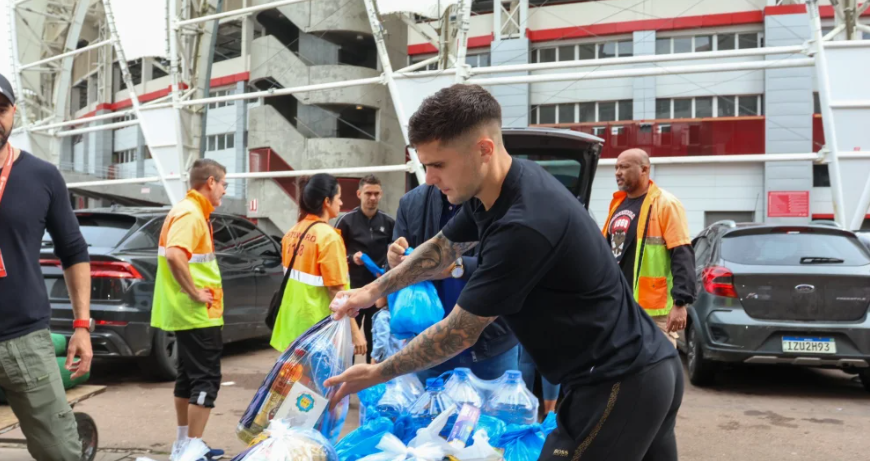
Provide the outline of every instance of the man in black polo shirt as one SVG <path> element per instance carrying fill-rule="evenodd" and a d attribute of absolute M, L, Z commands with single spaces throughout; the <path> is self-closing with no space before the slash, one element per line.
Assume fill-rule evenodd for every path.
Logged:
<path fill-rule="evenodd" d="M 63 178 L 55 166 L 13 146 L 7 142 L 11 133 L 15 111 L 15 96 L 8 80 L 0 74 L 0 179 L 0 204 L 0 386 L 21 425 L 31 457 L 41 461 L 75 461 L 81 459 L 81 445 L 74 416 L 66 397 L 49 331 L 51 311 L 40 266 L 41 239 L 47 229 L 52 238 L 55 253 L 62 267 L 75 321 L 68 327 L 74 332 L 68 344 L 66 367 L 75 379 L 89 372 L 92 355 L 90 336 L 94 324 L 89 315 L 91 283 L 88 247 L 80 231 Z"/>
<path fill-rule="evenodd" d="M 564 186 L 535 163 L 510 157 L 501 138 L 501 110 L 495 98 L 477 85 L 453 85 L 426 99 L 410 121 L 409 137 L 426 169 L 426 182 L 439 187 L 452 203 L 467 202 L 441 233 L 420 247 L 404 262 L 365 288 L 337 294 L 331 306 L 338 315 L 352 314 L 384 295 L 421 280 L 442 277 L 457 257 L 479 242 L 479 265 L 450 315 L 412 340 L 404 349 L 379 365 L 358 365 L 326 382 L 330 386 L 343 383 L 335 399 L 399 376 L 439 364 L 474 344 L 483 329 L 498 317 L 504 317 L 545 378 L 564 387 L 567 395 L 558 412 L 558 427 L 546 441 L 540 459 L 677 460 L 674 425 L 682 397 L 682 368 L 676 352 L 632 298 L 631 292 L 595 222 Z"/>
<path fill-rule="evenodd" d="M 361 288 L 375 280 L 374 275 L 364 267 L 361 257 L 364 252 L 379 266 L 385 267 L 387 260 L 387 249 L 392 240 L 395 220 L 378 208 L 383 195 L 381 181 L 372 174 L 360 179 L 357 195 L 360 200 L 360 206 L 342 216 L 336 223 L 335 228 L 340 230 L 347 252 L 351 288 Z M 366 339 L 366 363 L 370 362 L 373 345 L 372 332 L 372 319 L 378 308 L 375 304 L 386 304 L 384 299 L 361 310 L 357 322 Z"/>

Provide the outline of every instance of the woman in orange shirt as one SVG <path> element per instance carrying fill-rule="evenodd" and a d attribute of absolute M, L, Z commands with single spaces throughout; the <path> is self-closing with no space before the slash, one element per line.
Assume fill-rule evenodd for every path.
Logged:
<path fill-rule="evenodd" d="M 336 178 L 327 174 L 318 174 L 311 177 L 302 191 L 299 202 L 301 220 L 287 232 L 282 241 L 283 266 L 291 271 L 282 298 L 271 341 L 271 346 L 282 352 L 296 339 L 318 322 L 331 314 L 329 303 L 338 292 L 350 288 L 345 245 L 338 230 L 329 225 L 328 221 L 338 216 L 342 202 L 340 198 L 340 187 Z M 355 322 L 351 322 L 355 354 L 365 354 L 367 346 L 365 337 Z M 296 255 L 293 267 L 289 267 L 294 250 Z"/>

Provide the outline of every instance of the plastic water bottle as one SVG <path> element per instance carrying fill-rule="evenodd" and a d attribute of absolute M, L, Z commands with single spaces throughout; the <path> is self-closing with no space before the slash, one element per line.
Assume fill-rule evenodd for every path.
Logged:
<path fill-rule="evenodd" d="M 383 395 L 378 401 L 374 409 L 379 417 L 384 417 L 389 419 L 394 423 L 400 415 L 409 410 L 414 401 L 408 389 L 403 389 L 402 382 L 395 380 L 391 380 L 386 383 L 386 389 Z"/>
<path fill-rule="evenodd" d="M 483 410 L 483 414 L 497 418 L 508 424 L 514 424 L 529 425 L 537 422 L 538 400 L 525 386 L 520 372 L 511 370 L 505 373 L 502 381 L 494 391 L 485 404 Z"/>
<path fill-rule="evenodd" d="M 482 394 L 474 384 L 472 371 L 467 368 L 456 368 L 451 376 L 445 385 L 445 391 L 450 398 L 460 407 L 464 404 L 469 404 L 479 409 L 483 409 L 484 399 Z"/>
<path fill-rule="evenodd" d="M 431 424 L 434 419 L 452 405 L 454 404 L 453 400 L 445 393 L 445 388 L 443 380 L 436 378 L 429 378 L 426 383 L 426 391 L 411 407 L 409 412 L 414 433 L 419 429 L 427 427 Z M 444 430 L 449 434 L 450 430 L 455 422 L 455 414 L 448 422 Z"/>

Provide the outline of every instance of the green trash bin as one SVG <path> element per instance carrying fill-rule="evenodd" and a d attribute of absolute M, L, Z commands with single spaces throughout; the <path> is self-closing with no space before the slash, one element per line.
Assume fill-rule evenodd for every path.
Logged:
<path fill-rule="evenodd" d="M 58 357 L 66 355 L 67 345 L 67 340 L 65 336 L 59 334 L 51 333 L 51 338 L 56 356 Z"/>

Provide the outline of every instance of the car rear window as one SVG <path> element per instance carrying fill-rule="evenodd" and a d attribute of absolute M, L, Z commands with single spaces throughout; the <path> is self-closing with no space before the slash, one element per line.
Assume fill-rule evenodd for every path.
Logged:
<path fill-rule="evenodd" d="M 563 157 L 544 155 L 535 155 L 517 154 L 512 157 L 533 161 L 545 169 L 567 188 L 573 193 L 577 193 L 578 186 L 582 169 L 582 165 L 578 160 L 562 158 Z"/>
<path fill-rule="evenodd" d="M 722 241 L 721 254 L 723 259 L 741 264 L 752 265 L 805 265 L 807 260 L 802 264 L 802 258 L 831 258 L 844 260 L 841 262 L 821 263 L 842 266 L 858 266 L 870 264 L 870 258 L 858 239 L 836 234 L 783 232 L 778 233 L 725 236 Z"/>
<path fill-rule="evenodd" d="M 115 248 L 128 233 L 132 227 L 136 224 L 136 218 L 124 215 L 115 215 L 105 214 L 101 215 L 91 214 L 81 214 L 77 216 L 82 234 L 86 242 L 89 246 Z M 42 248 L 53 248 L 53 243 L 50 235 L 46 230 L 42 240 Z"/>

